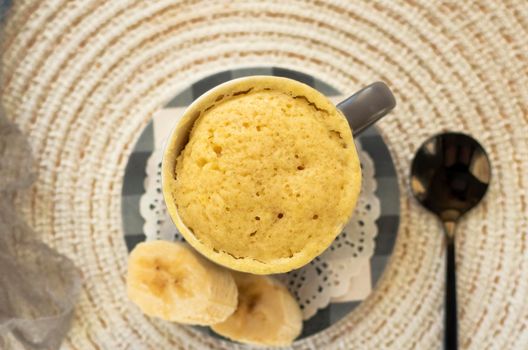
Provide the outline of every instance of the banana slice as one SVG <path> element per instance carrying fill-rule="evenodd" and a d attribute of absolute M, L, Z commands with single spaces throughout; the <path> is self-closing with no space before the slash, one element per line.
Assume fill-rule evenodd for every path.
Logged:
<path fill-rule="evenodd" d="M 249 344 L 275 346 L 289 346 L 300 333 L 302 328 L 302 315 L 299 305 L 286 288 L 276 280 L 267 276 L 238 273 L 233 273 L 238 289 L 238 308 L 226 321 L 210 326 L 215 332 L 230 339 Z"/>
<path fill-rule="evenodd" d="M 231 274 L 228 270 L 212 263 L 193 250 L 187 244 L 162 241 L 151 241 L 138 244 L 130 254 L 128 264 L 127 287 L 128 296 L 145 314 L 180 323 L 199 325 L 209 325 L 223 321 L 231 315 L 236 309 L 238 292 L 237 287 Z"/>

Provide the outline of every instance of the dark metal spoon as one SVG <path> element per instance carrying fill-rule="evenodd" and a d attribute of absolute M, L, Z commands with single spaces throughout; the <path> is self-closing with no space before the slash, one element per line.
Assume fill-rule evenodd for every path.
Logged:
<path fill-rule="evenodd" d="M 467 135 L 459 133 L 443 133 L 428 139 L 418 150 L 412 163 L 411 172 L 411 189 L 413 194 L 422 205 L 439 217 L 443 224 L 447 245 L 446 292 L 446 307 L 444 349 L 453 350 L 457 349 L 457 314 L 455 260 L 455 247 L 454 243 L 455 227 L 459 218 L 479 203 L 486 193 L 491 177 L 491 169 L 488 157 L 482 146 L 474 139 Z"/>

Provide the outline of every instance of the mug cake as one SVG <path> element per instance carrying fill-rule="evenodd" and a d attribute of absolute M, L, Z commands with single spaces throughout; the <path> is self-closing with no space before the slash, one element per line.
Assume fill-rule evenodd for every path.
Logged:
<path fill-rule="evenodd" d="M 282 273 L 301 267 L 323 252 L 341 231 L 354 210 L 361 188 L 361 169 L 351 130 L 343 114 L 323 95 L 309 86 L 290 79 L 265 76 L 254 76 L 234 80 L 214 88 L 198 99 L 187 109 L 168 141 L 164 154 L 162 174 L 164 198 L 170 215 L 186 240 L 196 249 L 212 261 L 235 270 L 257 274 Z"/>

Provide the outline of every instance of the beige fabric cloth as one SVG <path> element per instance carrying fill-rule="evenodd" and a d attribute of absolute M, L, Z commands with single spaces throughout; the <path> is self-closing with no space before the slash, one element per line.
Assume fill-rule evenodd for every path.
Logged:
<path fill-rule="evenodd" d="M 15 192 L 27 188 L 34 180 L 31 152 L 27 139 L 11 122 L 7 122 L 0 108 L 0 349 L 15 349 L 22 348 L 26 350 L 54 349 L 59 347 L 70 326 L 74 308 L 80 289 L 80 277 L 72 262 L 35 238 L 35 233 L 21 220 L 13 209 L 13 199 Z"/>
<path fill-rule="evenodd" d="M 379 124 L 394 155 L 401 186 L 401 226 L 393 259 L 377 289 L 354 313 L 327 331 L 296 344 L 295 348 L 398 349 L 439 349 L 442 335 L 444 264 L 440 224 L 410 198 L 407 179 L 411 155 L 426 137 L 443 130 L 460 130 L 476 136 L 489 152 L 493 168 L 492 183 L 486 201 L 460 223 L 457 235 L 460 332 L 460 345 L 468 349 L 528 349 L 528 55 L 528 3 L 524 1 L 449 1 L 408 0 L 372 2 L 304 1 L 116 1 L 16 0 L 6 28 L 2 99 L 8 115 L 28 136 L 39 168 L 37 184 L 16 198 L 20 209 L 45 241 L 74 260 L 83 273 L 83 288 L 72 328 L 64 344 L 64 349 L 228 348 L 229 344 L 206 337 L 191 329 L 147 318 L 128 302 L 125 293 L 126 252 L 121 229 L 120 193 L 124 168 L 134 142 L 149 119 L 175 91 L 212 72 L 242 66 L 274 65 L 301 70 L 331 83 L 344 92 L 352 92 L 374 80 L 384 80 L 393 88 L 399 104 L 395 112 Z"/>

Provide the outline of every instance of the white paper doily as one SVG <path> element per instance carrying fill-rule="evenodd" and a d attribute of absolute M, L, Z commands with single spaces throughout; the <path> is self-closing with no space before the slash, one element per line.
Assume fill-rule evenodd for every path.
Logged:
<path fill-rule="evenodd" d="M 276 276 L 282 281 L 295 296 L 303 311 L 303 316 L 305 320 L 314 315 L 318 309 L 326 307 L 333 298 L 343 297 L 352 287 L 351 280 L 363 270 L 363 266 L 374 253 L 374 240 L 377 234 L 377 228 L 375 221 L 380 217 L 380 202 L 375 195 L 376 183 L 373 163 L 368 154 L 361 149 L 361 145 L 357 141 L 357 146 L 363 174 L 362 188 L 356 209 L 352 218 L 347 224 L 342 232 L 325 252 L 305 266 L 297 270 Z M 185 241 L 168 214 L 164 202 L 161 187 L 161 169 L 162 149 L 157 149 L 150 157 L 147 163 L 144 186 L 146 191 L 140 202 L 140 212 L 145 220 L 144 231 L 147 240 L 154 240 Z"/>

